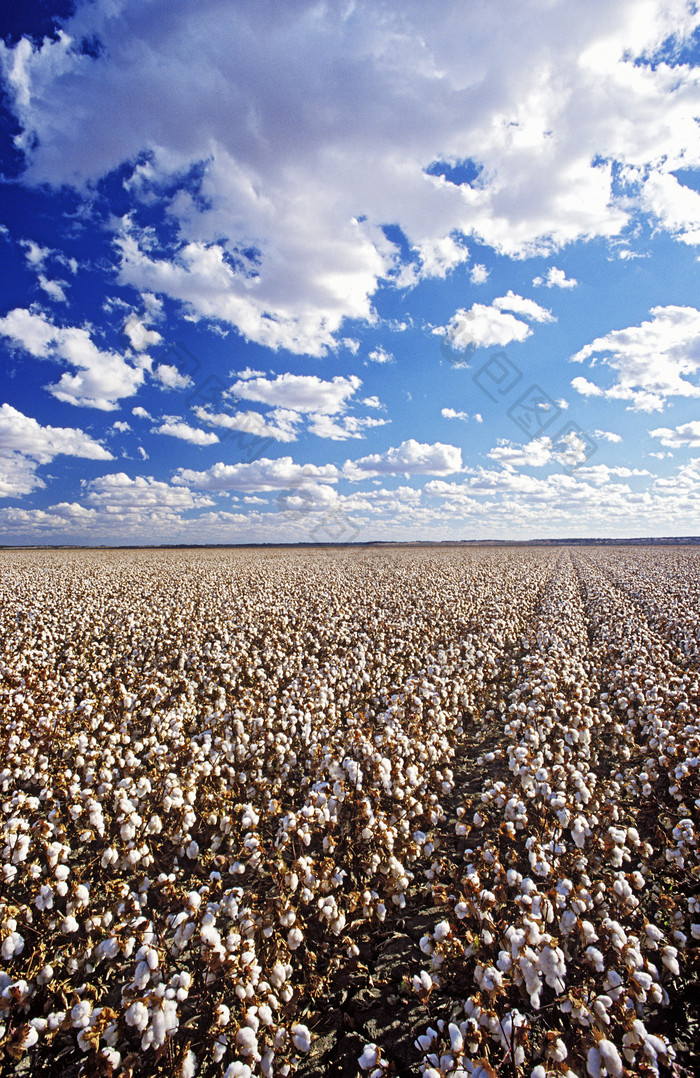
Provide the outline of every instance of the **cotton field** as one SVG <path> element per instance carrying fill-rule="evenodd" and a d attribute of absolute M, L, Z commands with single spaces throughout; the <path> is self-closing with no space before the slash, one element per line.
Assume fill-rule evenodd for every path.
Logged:
<path fill-rule="evenodd" d="M 422 1075 L 426 1078 L 691 1075 L 697 1066 L 697 1014 L 691 1007 L 700 940 L 699 765 L 700 553 L 691 548 L 585 548 L 142 551 L 7 551 L 0 554 L 0 828 L 0 1074 L 89 1076 Z"/>

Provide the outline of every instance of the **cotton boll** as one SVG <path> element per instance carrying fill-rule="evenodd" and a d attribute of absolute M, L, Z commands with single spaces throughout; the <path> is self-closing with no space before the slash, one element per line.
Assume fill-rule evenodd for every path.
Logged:
<path fill-rule="evenodd" d="M 379 1052 L 376 1044 L 371 1043 L 364 1046 L 363 1052 L 358 1058 L 358 1064 L 362 1070 L 368 1070 L 376 1066 L 379 1059 Z"/>
<path fill-rule="evenodd" d="M 310 1049 L 311 1045 L 311 1035 L 308 1027 L 302 1024 L 295 1024 L 291 1030 L 291 1036 L 292 1042 L 297 1050 L 303 1053 L 307 1053 Z"/>

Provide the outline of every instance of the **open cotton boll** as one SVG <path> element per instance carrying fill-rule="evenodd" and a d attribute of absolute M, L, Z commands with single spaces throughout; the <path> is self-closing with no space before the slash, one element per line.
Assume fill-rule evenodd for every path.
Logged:
<path fill-rule="evenodd" d="M 368 1070 L 375 1066 L 379 1059 L 379 1053 L 377 1045 L 373 1042 L 364 1046 L 363 1052 L 358 1058 L 358 1063 L 361 1069 Z"/>
<path fill-rule="evenodd" d="M 308 1053 L 311 1046 L 311 1034 L 307 1026 L 303 1024 L 295 1024 L 291 1030 L 291 1040 L 297 1050 L 303 1053 Z"/>

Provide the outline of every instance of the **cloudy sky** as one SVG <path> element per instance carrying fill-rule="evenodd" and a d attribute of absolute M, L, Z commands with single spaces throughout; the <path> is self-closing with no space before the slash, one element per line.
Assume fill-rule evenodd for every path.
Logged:
<path fill-rule="evenodd" d="M 3 271 L 0 295 L 0 543 L 152 543 L 674 535 L 700 534 L 700 12 L 684 0 L 472 0 L 468 3 L 371 0 L 55 0 L 26 0 L 1 14 L 0 235 Z"/>

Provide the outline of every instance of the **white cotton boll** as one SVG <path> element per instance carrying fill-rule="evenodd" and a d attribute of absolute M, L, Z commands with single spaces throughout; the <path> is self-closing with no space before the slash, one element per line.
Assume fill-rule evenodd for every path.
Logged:
<path fill-rule="evenodd" d="M 249 1026 L 243 1026 L 237 1031 L 236 1040 L 243 1055 L 250 1056 L 257 1058 L 259 1057 L 257 1037 L 254 1031 Z"/>
<path fill-rule="evenodd" d="M 191 891 L 187 896 L 187 903 L 190 909 L 194 910 L 198 910 L 200 907 L 202 902 L 202 898 L 200 894 L 196 891 Z"/>
<path fill-rule="evenodd" d="M 311 1035 L 308 1027 L 302 1024 L 295 1024 L 291 1030 L 291 1036 L 292 1042 L 297 1050 L 303 1053 L 307 1053 L 310 1049 L 311 1045 Z"/>
<path fill-rule="evenodd" d="M 438 1036 L 438 1031 L 432 1027 L 428 1027 L 424 1034 L 417 1037 L 414 1043 L 421 1050 L 425 1052 L 429 1051 L 430 1048 L 435 1040 Z"/>
<path fill-rule="evenodd" d="M 100 1047 L 100 1053 L 112 1068 L 115 1073 L 118 1070 L 121 1064 L 121 1053 L 112 1046 Z"/>
<path fill-rule="evenodd" d="M 464 1039 L 459 1027 L 456 1023 L 451 1022 L 448 1027 L 448 1032 L 450 1039 L 452 1053 L 458 1055 L 464 1050 Z"/>
<path fill-rule="evenodd" d="M 92 1013 L 92 1003 L 89 1001 L 81 1001 L 72 1008 L 71 1013 L 71 1022 L 74 1029 L 83 1029 L 90 1025 L 90 1016 Z"/>
<path fill-rule="evenodd" d="M 557 1038 L 550 1046 L 549 1055 L 554 1062 L 562 1062 L 567 1058 L 568 1052 L 566 1046 L 561 1038 Z"/>
<path fill-rule="evenodd" d="M 62 932 L 66 934 L 71 934 L 76 933 L 79 929 L 79 925 L 76 919 L 71 915 L 67 915 L 62 924 Z"/>
<path fill-rule="evenodd" d="M 664 966 L 669 972 L 677 977 L 680 973 L 679 965 L 677 959 L 677 949 L 671 946 L 667 946 L 661 949 L 661 959 Z"/>
<path fill-rule="evenodd" d="M 269 1004 L 262 1004 L 258 1006 L 257 1014 L 260 1021 L 265 1027 L 271 1026 L 273 1022 L 273 1014 Z"/>
<path fill-rule="evenodd" d="M 530 1078 L 546 1078 L 546 1071 L 542 1064 L 538 1065 L 531 1071 Z"/>
<path fill-rule="evenodd" d="M 621 1059 L 616 1046 L 609 1040 L 604 1039 L 598 1042 L 598 1051 L 602 1062 L 605 1067 L 607 1074 L 615 1078 L 619 1078 L 623 1073 L 623 1067 Z"/>
<path fill-rule="evenodd" d="M 13 931 L 4 939 L 1 949 L 2 956 L 5 960 L 9 960 L 20 955 L 24 948 L 24 939 L 20 933 Z"/>
<path fill-rule="evenodd" d="M 292 927 L 287 936 L 287 942 L 290 949 L 294 951 L 300 946 L 303 941 L 303 933 L 299 927 Z"/>
<path fill-rule="evenodd" d="M 587 947 L 585 952 L 587 960 L 597 972 L 604 972 L 604 958 L 600 950 L 592 946 Z"/>
<path fill-rule="evenodd" d="M 140 1031 L 144 1031 L 148 1023 L 149 1015 L 148 1008 L 140 1001 L 135 1001 L 126 1011 L 124 1016 L 127 1024 L 133 1026 Z"/>
<path fill-rule="evenodd" d="M 239 1061 L 234 1061 L 229 1065 L 224 1073 L 224 1078 L 252 1078 L 252 1072 L 249 1066 Z"/>
<path fill-rule="evenodd" d="M 178 1078 L 193 1078 L 197 1070 L 197 1060 L 194 1053 L 191 1049 L 186 1052 L 181 1063 L 178 1073 Z"/>
<path fill-rule="evenodd" d="M 378 1049 L 376 1044 L 371 1043 L 366 1045 L 365 1045 L 362 1053 L 358 1058 L 358 1063 L 361 1069 L 368 1070 L 377 1064 L 379 1057 Z"/>
<path fill-rule="evenodd" d="M 444 940 L 451 933 L 450 925 L 448 920 L 443 920 L 436 925 L 433 932 L 433 937 L 437 942 Z"/>
<path fill-rule="evenodd" d="M 601 1058 L 597 1048 L 592 1046 L 589 1050 L 587 1057 L 587 1071 L 591 1078 L 603 1078 L 601 1070 Z"/>
<path fill-rule="evenodd" d="M 216 1018 L 217 1025 L 221 1027 L 225 1027 L 229 1024 L 230 1018 L 230 1008 L 224 1004 L 219 1003 L 217 1007 Z"/>

